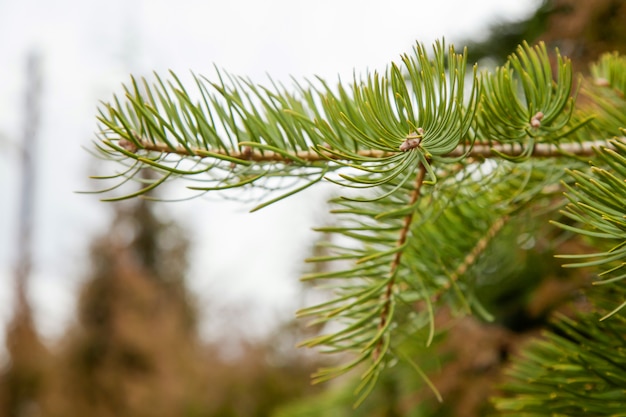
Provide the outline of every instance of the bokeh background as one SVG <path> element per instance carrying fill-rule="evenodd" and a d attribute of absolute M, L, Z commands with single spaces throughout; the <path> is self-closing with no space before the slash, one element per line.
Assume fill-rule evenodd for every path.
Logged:
<path fill-rule="evenodd" d="M 324 222 L 329 188 L 318 187 L 253 214 L 246 213 L 253 206 L 224 199 L 202 198 L 178 203 L 100 202 L 98 194 L 79 193 L 106 187 L 88 177 L 109 172 L 111 167 L 91 154 L 98 127 L 95 119 L 100 102 L 112 99 L 132 75 L 151 79 L 153 71 L 165 76 L 169 69 L 184 78 L 192 72 L 212 77 L 216 67 L 262 84 L 271 79 L 284 83 L 320 76 L 331 82 L 371 70 L 382 70 L 419 41 L 427 45 L 440 38 L 456 45 L 475 44 L 476 59 L 502 59 L 520 39 L 536 40 L 540 35 L 583 61 L 591 48 L 579 48 L 587 20 L 608 22 L 624 11 L 619 2 L 590 1 L 576 7 L 566 1 L 443 0 L 435 2 L 412 0 L 229 1 L 113 0 L 97 3 L 76 1 L 0 0 L 0 279 L 0 364 L 5 376 L 19 363 L 15 352 L 35 352 L 47 376 L 33 368 L 24 390 L 1 394 L 0 415 L 270 415 L 280 402 L 309 393 L 307 376 L 317 359 L 292 347 L 305 330 L 291 320 L 294 312 L 312 295 L 297 282 L 316 237 L 311 228 Z M 16 271 L 26 257 L 29 265 L 22 301 L 15 283 Z M 250 388 L 262 385 L 272 392 L 259 394 L 273 400 L 240 400 Z M 31 223 L 30 249 L 24 253 L 19 244 L 23 221 Z M 32 205 L 20 205 L 25 191 L 24 177 L 32 176 Z M 156 196 L 166 199 L 179 193 L 174 182 Z M 23 172 L 23 153 L 27 149 L 32 162 L 30 174 Z M 245 382 L 226 382 L 224 374 L 234 381 L 239 373 Z M 588 13 L 577 21 L 574 8 Z M 137 382 L 147 375 L 156 375 L 151 382 Z M 603 41 L 591 36 L 586 46 Z M 604 10 L 606 17 L 596 16 L 594 10 Z M 0 388 L 11 386 L 6 377 Z"/>

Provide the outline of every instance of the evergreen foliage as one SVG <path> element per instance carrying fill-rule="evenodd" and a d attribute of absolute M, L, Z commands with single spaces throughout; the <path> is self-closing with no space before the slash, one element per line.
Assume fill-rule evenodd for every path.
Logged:
<path fill-rule="evenodd" d="M 481 303 L 479 279 L 501 264 L 489 249 L 511 218 L 549 215 L 567 238 L 581 234 L 601 252 L 569 256 L 577 266 L 603 266 L 601 282 L 618 293 L 601 323 L 589 317 L 562 320 L 556 329 L 566 336 L 546 336 L 545 342 L 531 346 L 512 375 L 520 381 L 507 391 L 522 398 L 498 403 L 501 410 L 522 410 L 526 403 L 533 407 L 559 412 L 552 395 L 567 404 L 564 382 L 581 380 L 586 390 L 575 392 L 583 399 L 624 394 L 623 378 L 603 373 L 609 364 L 619 373 L 621 361 L 597 361 L 608 354 L 602 339 L 623 320 L 623 287 L 625 250 L 626 146 L 623 137 L 626 103 L 625 59 L 617 54 L 606 55 L 594 66 L 592 79 L 576 80 L 569 59 L 556 51 L 551 55 L 545 46 L 521 44 L 504 65 L 492 70 L 467 67 L 467 55 L 438 41 L 430 51 L 420 44 L 382 73 L 373 72 L 333 86 L 326 80 L 295 82 L 291 88 L 272 82 L 266 87 L 217 71 L 215 80 L 193 74 L 194 90 L 189 89 L 173 72 L 167 80 L 155 74 L 155 82 L 132 79 L 123 98 L 116 97 L 100 109 L 101 131 L 96 145 L 102 154 L 125 168 L 105 179 L 118 181 L 108 191 L 110 201 L 142 195 L 174 177 L 186 180 L 188 189 L 201 195 L 237 187 L 263 199 L 253 211 L 287 197 L 323 180 L 338 185 L 338 196 L 332 199 L 333 226 L 322 227 L 324 254 L 308 260 L 331 267 L 302 277 L 332 290 L 335 298 L 297 312 L 326 332 L 301 343 L 348 359 L 338 366 L 321 369 L 313 376 L 315 382 L 327 381 L 358 367 L 361 379 L 356 388 L 358 405 L 372 391 L 381 375 L 399 360 L 416 371 L 439 395 L 409 351 L 413 345 L 430 345 L 440 330 L 435 325 L 437 312 L 449 309 L 456 314 L 476 314 L 490 321 L 493 317 Z M 129 179 L 145 182 L 140 192 L 117 193 Z M 137 175 L 144 166 L 159 174 L 151 180 Z M 611 383 L 585 382 L 590 371 Z M 579 320 L 590 330 L 580 337 L 573 320 Z M 583 85 L 584 104 L 576 105 L 579 85 Z M 576 360 L 584 361 L 584 365 L 556 366 Z M 573 347 L 593 354 L 576 356 Z M 503 268 L 501 281 L 511 272 Z"/>
<path fill-rule="evenodd" d="M 593 296 L 599 311 L 588 314 L 580 314 L 574 319 L 562 317 L 554 323 L 554 330 L 546 333 L 544 339 L 535 341 L 526 348 L 522 357 L 509 372 L 510 380 L 504 387 L 505 392 L 513 394 L 510 398 L 498 398 L 495 405 L 504 415 L 527 416 L 625 416 L 624 400 L 626 385 L 624 374 L 626 367 L 626 321 L 623 315 L 616 316 L 609 320 L 602 321 L 601 315 L 623 300 L 625 295 L 623 286 L 595 292 Z"/>

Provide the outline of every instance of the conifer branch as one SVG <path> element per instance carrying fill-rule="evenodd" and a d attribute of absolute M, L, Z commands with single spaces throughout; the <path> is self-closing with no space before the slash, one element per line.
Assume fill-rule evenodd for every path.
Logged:
<path fill-rule="evenodd" d="M 140 147 L 129 141 L 122 139 L 118 141 L 119 146 L 134 154 L 142 150 L 167 154 L 175 154 L 183 156 L 194 156 L 202 158 L 206 158 L 216 155 L 224 156 L 243 161 L 252 161 L 261 163 L 270 162 L 291 162 L 295 160 L 303 160 L 311 163 L 331 160 L 346 159 L 347 155 L 338 156 L 334 153 L 326 152 L 324 146 L 317 150 L 307 150 L 292 152 L 279 153 L 272 151 L 260 151 L 244 145 L 241 150 L 227 150 L 218 149 L 209 151 L 201 148 L 186 148 L 181 146 L 173 147 L 163 143 L 154 143 L 144 139 L 138 141 Z M 595 140 L 577 143 L 573 142 L 559 144 L 539 143 L 534 145 L 531 156 L 539 158 L 560 157 L 565 155 L 576 156 L 594 156 L 594 148 L 608 145 L 608 140 Z M 511 144 L 495 143 L 491 144 L 475 143 L 468 153 L 466 149 L 467 145 L 460 145 L 445 156 L 450 157 L 459 157 L 465 155 L 469 158 L 483 159 L 496 158 L 503 154 L 515 157 L 522 154 L 524 150 L 522 146 L 516 143 Z M 391 152 L 373 149 L 355 151 L 355 156 L 361 158 L 383 158 L 396 154 Z M 624 142 L 626 137 L 620 138 Z"/>
<path fill-rule="evenodd" d="M 380 318 L 379 329 L 384 328 L 387 323 L 389 311 L 393 290 L 395 283 L 395 278 L 396 271 L 400 264 L 404 251 L 400 250 L 394 255 L 390 270 L 390 279 L 387 285 L 384 296 L 384 306 Z M 420 196 L 421 190 L 426 174 L 426 167 L 421 163 L 415 181 L 409 204 L 412 208 L 416 204 Z M 405 217 L 402 229 L 401 229 L 398 241 L 396 246 L 400 247 L 404 246 L 408 238 L 415 211 L 411 210 Z M 374 360 L 378 359 L 384 342 L 381 339 L 373 353 Z"/>
<path fill-rule="evenodd" d="M 242 78 L 218 75 L 219 83 L 193 75 L 198 88 L 191 96 L 174 73 L 167 83 L 157 76 L 155 85 L 133 79 L 122 100 L 117 99 L 100 110 L 101 133 L 97 146 L 104 156 L 126 165 L 124 171 L 104 178 L 123 183 L 138 176 L 144 166 L 162 174 L 139 191 L 117 199 L 137 196 L 174 177 L 188 179 L 191 191 L 203 193 L 237 188 L 283 194 L 261 204 L 257 208 L 288 197 L 324 179 L 351 190 L 331 199 L 338 220 L 334 226 L 317 229 L 330 235 L 324 243 L 329 252 L 312 262 L 334 262 L 337 267 L 308 274 L 301 279 L 325 282 L 335 298 L 298 311 L 298 317 L 311 317 L 316 325 L 332 324 L 325 332 L 300 344 L 332 353 L 355 353 L 350 362 L 318 370 L 313 382 L 326 381 L 369 362 L 357 390 L 360 403 L 374 387 L 390 356 L 401 352 L 398 331 L 430 328 L 427 344 L 433 341 L 435 305 L 453 291 L 468 312 L 480 303 L 465 296 L 470 283 L 462 282 L 462 276 L 487 258 L 485 252 L 513 214 L 540 201 L 564 183 L 571 201 L 564 214 L 572 221 L 560 226 L 594 239 L 619 240 L 608 252 L 568 256 L 578 266 L 606 266 L 603 283 L 624 282 L 626 244 L 623 203 L 626 195 L 624 160 L 625 151 L 623 94 L 602 99 L 597 111 L 574 113 L 576 92 L 572 92 L 571 62 L 557 52 L 551 60 L 544 45 L 521 45 L 504 66 L 478 76 L 476 64 L 468 79 L 466 50 L 461 55 L 437 42 L 432 59 L 421 44 L 382 74 L 376 72 L 333 88 L 324 81 L 296 85 L 293 93 L 281 86 L 263 87 Z M 596 78 L 620 92 L 626 91 L 625 64 L 616 67 L 617 57 L 607 57 L 596 70 Z M 415 315 L 414 302 L 425 302 L 427 307 Z M 587 160 L 594 161 L 589 174 Z"/>

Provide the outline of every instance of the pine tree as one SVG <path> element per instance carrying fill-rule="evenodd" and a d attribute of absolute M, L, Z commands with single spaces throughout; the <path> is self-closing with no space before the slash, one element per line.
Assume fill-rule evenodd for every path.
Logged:
<path fill-rule="evenodd" d="M 581 253 L 559 253 L 566 266 L 594 269 L 593 287 L 582 285 L 588 311 L 560 319 L 545 327 L 547 333 L 524 351 L 511 370 L 510 381 L 495 404 L 497 411 L 519 415 L 622 415 L 624 407 L 624 287 L 626 172 L 626 100 L 626 58 L 615 53 L 601 56 L 587 78 L 575 78 L 570 60 L 557 51 L 549 52 L 544 44 L 522 44 L 496 69 L 467 68 L 467 54 L 437 41 L 431 50 L 420 44 L 382 73 L 374 72 L 334 85 L 326 80 L 296 82 L 289 88 L 271 81 L 267 87 L 217 71 L 215 78 L 193 75 L 193 90 L 172 72 L 167 80 L 155 74 L 155 82 L 132 79 L 122 99 L 117 97 L 100 109 L 99 151 L 126 168 L 106 179 L 118 179 L 117 185 L 106 190 L 109 194 L 129 180 L 140 179 L 145 185 L 141 191 L 110 196 L 109 201 L 139 196 L 174 178 L 188 181 L 187 188 L 198 195 L 236 188 L 263 196 L 255 211 L 325 180 L 336 185 L 338 195 L 329 202 L 335 219 L 333 225 L 317 229 L 325 235 L 324 254 L 307 260 L 332 267 L 303 277 L 333 291 L 333 299 L 298 311 L 298 315 L 321 327 L 323 333 L 301 343 L 344 359 L 339 365 L 321 369 L 313 375 L 314 382 L 324 382 L 354 370 L 361 377 L 355 388 L 357 406 L 397 367 L 414 370 L 439 398 L 437 386 L 426 376 L 437 357 L 423 346 L 433 345 L 448 328 L 437 319 L 446 313 L 454 317 L 472 315 L 486 321 L 498 320 L 502 311 L 489 302 L 490 292 L 498 295 L 519 273 L 514 252 L 503 246 L 530 247 L 540 242 L 553 248 L 583 248 Z M 507 294 L 511 306 L 528 296 L 523 287 Z M 148 182 L 137 175 L 146 166 L 159 175 Z M 581 286 L 574 285 L 563 298 L 575 295 Z"/>
<path fill-rule="evenodd" d="M 51 416 L 167 416 L 174 415 L 187 416 L 206 415 L 211 408 L 206 394 L 207 370 L 204 347 L 197 334 L 195 306 L 186 286 L 187 254 L 188 242 L 185 231 L 174 222 L 165 220 L 156 214 L 151 203 L 145 199 L 117 205 L 115 219 L 107 232 L 93 243 L 91 250 L 92 271 L 80 294 L 76 324 L 70 328 L 55 356 L 54 367 L 49 374 L 50 383 L 45 404 L 45 414 Z"/>

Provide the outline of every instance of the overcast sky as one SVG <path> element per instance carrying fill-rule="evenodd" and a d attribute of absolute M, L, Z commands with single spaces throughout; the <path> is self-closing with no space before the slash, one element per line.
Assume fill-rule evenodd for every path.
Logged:
<path fill-rule="evenodd" d="M 15 250 L 19 181 L 18 153 L 24 122 L 25 64 L 29 51 L 41 55 L 43 84 L 39 146 L 36 155 L 38 175 L 35 232 L 35 266 L 30 295 L 42 335 L 53 339 L 59 335 L 72 314 L 75 292 L 82 281 L 90 238 L 107 227 L 111 212 L 110 204 L 98 202 L 98 196 L 78 194 L 74 191 L 97 188 L 101 185 L 87 179 L 99 164 L 84 150 L 95 137 L 98 101 L 110 99 L 131 74 L 149 76 L 153 70 L 163 74 L 170 69 L 182 75 L 192 72 L 211 75 L 214 65 L 236 75 L 245 75 L 263 84 L 267 74 L 288 84 L 290 76 L 301 79 L 319 75 L 334 82 L 339 74 L 349 79 L 354 71 L 383 70 L 386 65 L 411 49 L 416 40 L 429 44 L 444 36 L 448 42 L 482 35 L 490 22 L 506 17 L 511 18 L 528 13 L 538 1 L 466 0 L 413 1 L 333 0 L 302 1 L 288 0 L 203 0 L 110 0 L 103 3 L 74 0 L 0 0 L 0 237 L 0 326 L 12 316 L 12 269 L 16 255 Z M 202 300 L 221 300 L 250 309 L 261 308 L 291 315 L 301 262 L 313 236 L 309 229 L 324 220 L 323 193 L 313 191 L 293 201 L 285 201 L 253 215 L 244 214 L 249 207 L 196 200 L 164 207 L 190 227 L 195 244 L 189 283 Z"/>

